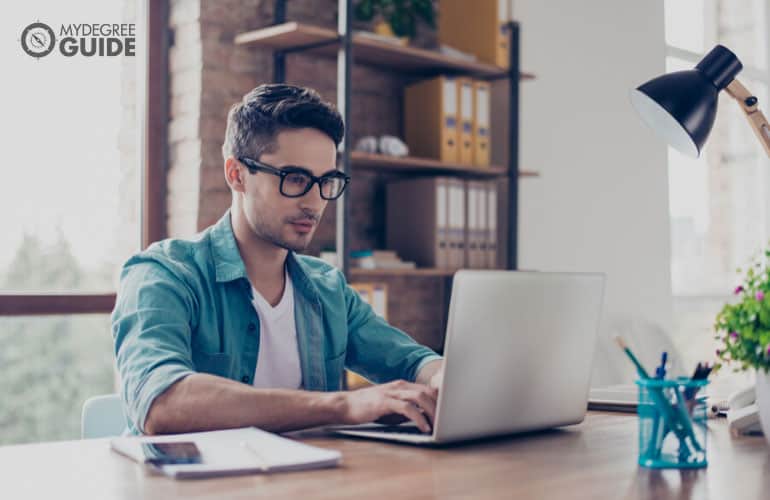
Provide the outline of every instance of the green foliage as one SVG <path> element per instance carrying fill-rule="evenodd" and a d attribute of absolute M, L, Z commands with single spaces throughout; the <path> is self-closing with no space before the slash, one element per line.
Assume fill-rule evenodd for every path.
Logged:
<path fill-rule="evenodd" d="M 354 10 L 356 19 L 367 22 L 372 21 L 377 14 L 387 21 L 396 36 L 403 37 L 403 36 L 414 37 L 416 33 L 417 20 L 421 20 L 431 27 L 435 29 L 435 11 L 431 0 L 360 0 L 356 5 Z"/>
<path fill-rule="evenodd" d="M 79 315 L 73 316 L 21 317 L 0 317 L 0 445 L 5 444 L 66 439 L 78 439 L 80 435 L 80 412 L 83 402 L 92 395 L 114 392 L 112 341 L 109 328 L 109 318 L 105 315 Z M 0 285 L 2 290 L 65 290 L 90 286 L 93 278 L 82 270 L 62 234 L 51 248 L 46 248 L 37 238 L 28 235 L 24 237 Z M 95 285 L 103 286 L 105 276 L 97 276 Z"/>
<path fill-rule="evenodd" d="M 734 366 L 735 371 L 754 369 L 770 372 L 770 250 L 766 250 L 762 257 L 755 258 L 746 269 L 743 282 L 734 292 L 738 300 L 734 303 L 727 303 L 717 316 L 715 324 L 716 338 L 722 343 L 717 352 L 718 359 Z"/>

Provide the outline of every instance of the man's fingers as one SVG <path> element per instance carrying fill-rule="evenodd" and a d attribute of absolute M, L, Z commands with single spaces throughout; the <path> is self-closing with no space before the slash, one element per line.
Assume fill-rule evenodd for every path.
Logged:
<path fill-rule="evenodd" d="M 430 432 L 431 427 L 425 416 L 412 404 L 403 400 L 391 399 L 391 411 L 404 415 L 411 420 L 424 432 Z"/>
<path fill-rule="evenodd" d="M 393 391 L 392 396 L 399 399 L 410 402 L 422 409 L 429 418 L 431 423 L 435 420 L 436 405 L 436 401 L 430 392 L 418 390 L 399 390 L 397 391 Z"/>

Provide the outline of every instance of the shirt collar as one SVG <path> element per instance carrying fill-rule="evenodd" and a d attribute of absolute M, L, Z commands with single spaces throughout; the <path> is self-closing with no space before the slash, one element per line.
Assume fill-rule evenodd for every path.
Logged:
<path fill-rule="evenodd" d="M 212 228 L 210 235 L 211 247 L 215 265 L 216 282 L 226 282 L 235 280 L 241 278 L 247 278 L 246 269 L 238 248 L 233 232 L 230 215 L 229 208 L 224 215 Z"/>
<path fill-rule="evenodd" d="M 233 233 L 230 210 L 228 209 L 221 219 L 213 226 L 210 235 L 211 246 L 215 265 L 216 281 L 221 282 L 233 281 L 242 278 L 248 280 L 246 269 L 239 250 Z M 287 255 L 287 269 L 294 287 L 312 299 L 318 300 L 319 292 L 317 288 L 312 282 L 306 269 L 294 252 L 290 250 Z"/>

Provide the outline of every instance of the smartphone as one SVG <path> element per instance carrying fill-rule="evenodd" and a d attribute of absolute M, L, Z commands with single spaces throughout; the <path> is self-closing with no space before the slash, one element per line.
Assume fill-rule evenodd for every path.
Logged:
<path fill-rule="evenodd" d="M 201 455 L 199 450 L 194 442 L 150 442 L 142 442 L 142 449 L 147 463 L 154 465 L 185 464 L 190 464 L 201 463 Z"/>

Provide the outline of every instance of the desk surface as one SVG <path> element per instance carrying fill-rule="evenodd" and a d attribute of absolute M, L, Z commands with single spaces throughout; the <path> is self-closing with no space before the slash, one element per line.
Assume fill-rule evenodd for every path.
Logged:
<path fill-rule="evenodd" d="M 563 498 L 610 499 L 629 498 L 682 499 L 729 498 L 752 499 L 768 498 L 770 487 L 770 450 L 762 437 L 730 438 L 724 420 L 710 421 L 708 469 L 697 471 L 651 471 L 636 467 L 637 419 L 633 416 L 590 412 L 584 423 L 565 429 L 438 449 L 425 449 L 410 446 L 305 434 L 302 439 L 308 443 L 340 450 L 343 454 L 343 466 L 334 469 L 187 481 L 144 475 L 140 467 L 109 450 L 108 441 L 103 439 L 0 447 L 0 496 L 7 498 L 189 499 L 254 498 L 365 498 L 369 499 L 424 498 Z"/>

